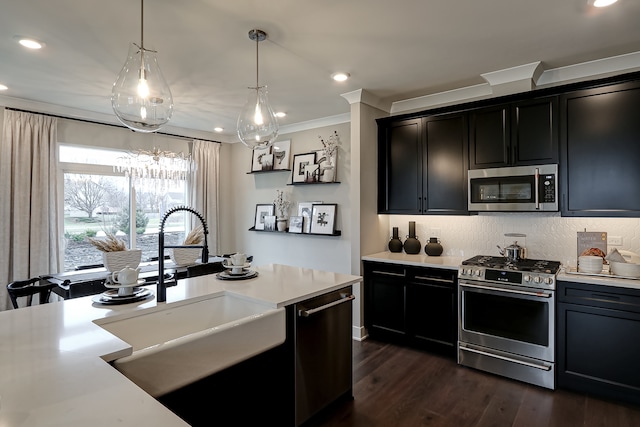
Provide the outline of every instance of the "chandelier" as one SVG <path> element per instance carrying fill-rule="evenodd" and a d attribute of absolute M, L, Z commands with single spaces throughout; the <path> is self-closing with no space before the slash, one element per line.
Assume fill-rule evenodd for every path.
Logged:
<path fill-rule="evenodd" d="M 130 177 L 135 181 L 146 179 L 151 180 L 169 180 L 173 181 L 186 180 L 189 175 L 195 168 L 191 155 L 184 155 L 182 152 L 178 153 L 167 151 L 161 151 L 155 146 L 152 151 L 144 150 L 136 150 L 122 157 L 118 157 L 118 164 L 114 167 L 114 171 L 125 174 L 126 177 Z"/>

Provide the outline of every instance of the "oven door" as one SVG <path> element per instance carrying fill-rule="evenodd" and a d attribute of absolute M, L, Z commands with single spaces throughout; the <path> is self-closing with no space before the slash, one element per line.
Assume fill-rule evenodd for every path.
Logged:
<path fill-rule="evenodd" d="M 491 349 L 550 362 L 554 362 L 555 323 L 555 291 L 536 289 L 493 283 L 488 283 L 465 280 L 459 280 L 459 340 L 464 343 L 473 344 Z"/>

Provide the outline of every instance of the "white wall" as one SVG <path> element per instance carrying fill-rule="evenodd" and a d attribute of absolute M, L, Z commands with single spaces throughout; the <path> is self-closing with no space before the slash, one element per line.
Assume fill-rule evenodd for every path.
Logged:
<path fill-rule="evenodd" d="M 222 207 L 221 218 L 221 248 L 224 253 L 241 251 L 253 256 L 255 265 L 277 263 L 351 274 L 351 241 L 352 237 L 351 222 L 350 178 L 351 158 L 350 124 L 346 123 L 280 135 L 278 141 L 291 140 L 291 166 L 293 162 L 293 155 L 323 149 L 318 137 L 327 138 L 334 130 L 338 132 L 341 142 L 338 154 L 337 180 L 341 183 L 309 185 L 286 185 L 291 182 L 291 172 L 248 174 L 251 166 L 252 152 L 240 143 L 223 146 L 225 153 L 223 157 L 228 163 L 220 163 L 224 177 L 222 185 L 229 188 L 229 197 L 221 198 L 222 204 L 229 203 L 229 208 Z M 336 227 L 343 234 L 338 237 L 248 231 L 254 222 L 256 204 L 272 203 L 277 190 L 283 190 L 295 204 L 290 214 L 297 212 L 297 202 L 318 201 L 338 204 Z M 228 148 L 230 156 L 225 155 Z"/>
<path fill-rule="evenodd" d="M 497 245 L 504 246 L 513 243 L 513 238 L 505 237 L 504 233 L 524 233 L 527 237 L 517 243 L 527 248 L 527 258 L 556 260 L 568 265 L 575 266 L 577 257 L 577 231 L 605 231 L 610 236 L 620 236 L 623 240 L 623 245 L 614 247 L 640 253 L 640 218 L 571 218 L 561 217 L 559 213 L 484 213 L 470 216 L 413 216 L 391 215 L 385 216 L 389 221 L 388 235 L 391 236 L 392 227 L 399 226 L 399 234 L 403 242 L 408 234 L 408 221 L 416 221 L 416 233 L 422 245 L 422 252 L 430 237 L 439 237 L 444 248 L 444 255 L 471 257 L 477 255 L 499 255 Z M 388 239 L 379 243 L 379 251 L 387 250 Z"/>

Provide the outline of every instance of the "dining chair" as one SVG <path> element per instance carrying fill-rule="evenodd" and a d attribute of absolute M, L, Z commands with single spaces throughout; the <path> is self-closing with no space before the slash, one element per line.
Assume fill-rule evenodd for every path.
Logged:
<path fill-rule="evenodd" d="M 35 277 L 27 280 L 17 281 L 13 281 L 7 285 L 7 290 L 14 309 L 19 309 L 18 298 L 27 297 L 27 301 L 25 306 L 31 306 L 33 297 L 34 295 L 39 294 L 39 303 L 42 304 L 48 303 L 53 288 L 54 288 L 58 285 L 54 283 L 48 283 L 40 277 Z"/>

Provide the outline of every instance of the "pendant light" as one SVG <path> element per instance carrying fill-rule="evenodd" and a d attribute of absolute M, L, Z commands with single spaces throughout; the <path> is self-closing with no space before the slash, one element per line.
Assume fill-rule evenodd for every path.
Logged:
<path fill-rule="evenodd" d="M 258 44 L 267 38 L 267 34 L 263 30 L 253 29 L 248 34 L 251 41 L 256 41 L 256 87 L 248 87 L 249 91 L 248 101 L 242 109 L 237 122 L 237 134 L 243 144 L 252 149 L 259 148 L 266 148 L 273 144 L 278 134 L 278 126 L 277 119 L 267 97 L 267 87 L 259 85 L 259 66 Z"/>
<path fill-rule="evenodd" d="M 112 107 L 118 120 L 135 131 L 147 133 L 157 131 L 170 120 L 173 112 L 173 101 L 170 89 L 160 70 L 157 60 L 157 52 L 144 48 L 144 9 L 143 0 L 141 0 L 141 30 L 140 45 L 131 42 L 127 59 L 116 80 L 113 85 L 111 99 Z"/>

